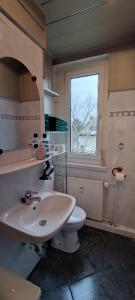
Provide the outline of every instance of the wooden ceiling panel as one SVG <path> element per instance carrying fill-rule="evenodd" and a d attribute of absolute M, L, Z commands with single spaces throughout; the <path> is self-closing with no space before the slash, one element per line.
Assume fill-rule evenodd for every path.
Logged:
<path fill-rule="evenodd" d="M 46 13 L 46 23 L 49 23 L 61 18 L 66 17 L 66 16 L 76 12 L 77 11 L 83 10 L 85 8 L 96 3 L 99 3 L 103 1 L 101 0 L 54 0 L 47 3 L 45 4 L 47 5 L 42 6 L 42 10 L 43 8 L 45 15 Z"/>
<path fill-rule="evenodd" d="M 125 21 L 126 23 L 127 30 L 132 28 L 135 24 L 134 11 L 129 11 L 130 18 L 127 18 L 127 10 L 123 11 L 121 11 L 121 7 L 117 7 L 117 15 L 120 16 L 116 18 L 116 9 L 113 8 L 108 10 L 108 6 L 102 6 L 104 7 L 99 7 L 94 10 L 83 13 L 62 21 L 56 24 L 53 24 L 47 27 L 47 37 L 48 41 L 52 39 L 59 38 L 63 37 L 63 36 L 72 34 L 72 33 L 84 30 L 89 30 L 90 34 L 92 29 L 94 28 L 98 28 L 99 32 L 100 31 L 100 27 L 98 26 L 104 26 L 106 31 L 106 27 L 110 27 L 110 25 L 115 28 L 114 29 L 114 34 L 116 29 L 116 23 L 120 28 L 122 23 L 124 27 Z"/>
<path fill-rule="evenodd" d="M 134 36 L 135 31 L 133 30 L 129 30 L 126 25 L 127 25 L 127 22 L 123 23 L 125 24 L 120 23 L 120 24 L 115 23 L 115 27 L 111 22 L 108 26 L 105 27 L 104 24 L 99 24 L 99 26 L 94 27 L 89 30 L 89 28 L 68 34 L 69 35 L 63 35 L 60 39 L 59 37 L 54 39 L 48 40 L 48 46 L 50 50 L 50 51 L 54 51 L 55 48 L 55 55 L 73 52 L 77 52 L 81 50 L 85 50 L 89 48 L 98 47 L 108 44 L 115 43 L 116 43 L 118 39 L 120 41 L 126 39 L 126 40 L 130 37 Z"/>
<path fill-rule="evenodd" d="M 74 53 L 78 53 L 81 51 L 87 51 L 87 49 L 92 49 L 94 48 L 107 46 L 111 44 L 118 44 L 124 41 L 134 39 L 135 29 L 135 19 L 134 15 L 135 9 L 135 0 L 66 0 L 40 0 L 40 3 L 44 3 L 46 1 L 45 5 L 40 6 L 42 10 L 46 14 L 46 23 L 55 22 L 47 25 L 47 46 L 48 50 L 52 53 L 55 58 L 65 55 L 69 55 Z M 91 7 L 91 10 L 86 8 Z M 73 13 L 77 13 L 73 15 Z"/>

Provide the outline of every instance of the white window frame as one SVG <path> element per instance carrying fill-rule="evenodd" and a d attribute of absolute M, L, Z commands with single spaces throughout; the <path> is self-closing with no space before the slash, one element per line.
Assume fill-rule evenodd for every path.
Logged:
<path fill-rule="evenodd" d="M 67 73 L 65 73 L 66 91 L 66 99 L 68 115 L 68 122 L 70 127 L 71 125 L 71 102 L 70 87 L 71 85 L 70 80 L 73 78 L 97 74 L 99 75 L 98 90 L 98 116 L 97 131 L 97 135 L 96 140 L 97 138 L 96 148 L 97 152 L 96 155 L 91 154 L 87 154 L 77 153 L 70 152 L 71 134 L 70 129 L 69 131 L 67 141 L 68 162 L 74 163 L 91 164 L 96 164 L 101 165 L 103 157 L 102 158 L 102 153 L 106 151 L 106 147 L 107 139 L 105 127 L 107 119 L 107 107 L 108 75 L 108 62 L 109 61 L 105 60 L 104 61 L 92 62 L 88 62 L 88 64 L 85 68 L 81 66 L 80 68 L 75 68 L 75 70 Z"/>

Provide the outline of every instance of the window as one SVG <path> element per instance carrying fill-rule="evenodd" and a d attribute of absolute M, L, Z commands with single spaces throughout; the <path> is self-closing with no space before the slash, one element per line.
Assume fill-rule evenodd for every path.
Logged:
<path fill-rule="evenodd" d="M 97 134 L 98 112 L 98 96 L 99 74 L 91 74 L 88 75 L 77 77 L 70 78 L 70 99 L 71 103 L 70 105 L 71 111 L 70 109 L 71 114 L 70 118 L 71 122 L 71 138 L 70 149 L 71 153 L 89 154 L 93 155 L 97 155 Z"/>
<path fill-rule="evenodd" d="M 65 105 L 63 105 L 63 115 L 67 116 L 67 120 L 70 125 L 70 130 L 67 136 L 68 163 L 71 163 L 89 165 L 94 164 L 98 165 L 103 163 L 106 149 L 107 145 L 107 134 L 106 125 L 108 121 L 107 110 L 108 104 L 107 100 L 108 78 L 108 62 L 107 57 L 102 58 L 102 60 L 100 56 L 96 60 L 92 59 L 76 62 L 71 65 L 67 70 L 63 69 L 65 84 L 65 86 L 63 81 L 62 95 L 64 96 L 64 90 L 66 97 Z M 61 110 L 62 101 L 59 106 Z"/>

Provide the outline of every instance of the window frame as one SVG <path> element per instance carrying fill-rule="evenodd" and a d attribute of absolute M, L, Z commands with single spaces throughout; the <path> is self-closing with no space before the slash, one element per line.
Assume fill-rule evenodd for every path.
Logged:
<path fill-rule="evenodd" d="M 100 62 L 88 62 L 88 64 L 85 68 L 81 66 L 77 68 L 75 66 L 75 70 L 65 73 L 66 91 L 66 99 L 68 115 L 69 131 L 67 141 L 67 152 L 68 162 L 74 163 L 97 164 L 101 164 L 102 160 L 102 150 L 107 147 L 106 146 L 105 120 L 107 115 L 106 111 L 107 103 L 107 99 L 108 71 L 108 64 L 107 60 Z M 96 148 L 96 154 L 90 154 L 74 153 L 70 151 L 71 147 L 71 79 L 84 76 L 95 75 L 95 74 L 99 75 L 98 80 L 99 78 L 98 85 L 98 104 L 97 108 L 98 118 L 97 125 Z"/>

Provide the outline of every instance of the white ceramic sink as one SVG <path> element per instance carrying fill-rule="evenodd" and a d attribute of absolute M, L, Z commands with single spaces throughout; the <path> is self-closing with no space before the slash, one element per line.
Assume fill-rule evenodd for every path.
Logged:
<path fill-rule="evenodd" d="M 73 210 L 75 205 L 75 198 L 71 196 L 64 194 L 55 192 L 55 194 L 44 193 L 41 198 L 44 197 L 40 202 L 34 202 L 30 205 L 20 203 L 15 207 L 11 209 L 4 214 L 0 216 L 0 224 L 4 230 L 8 231 L 8 233 L 13 234 L 21 240 L 26 241 L 40 243 L 48 240 L 51 238 L 63 227 Z"/>

